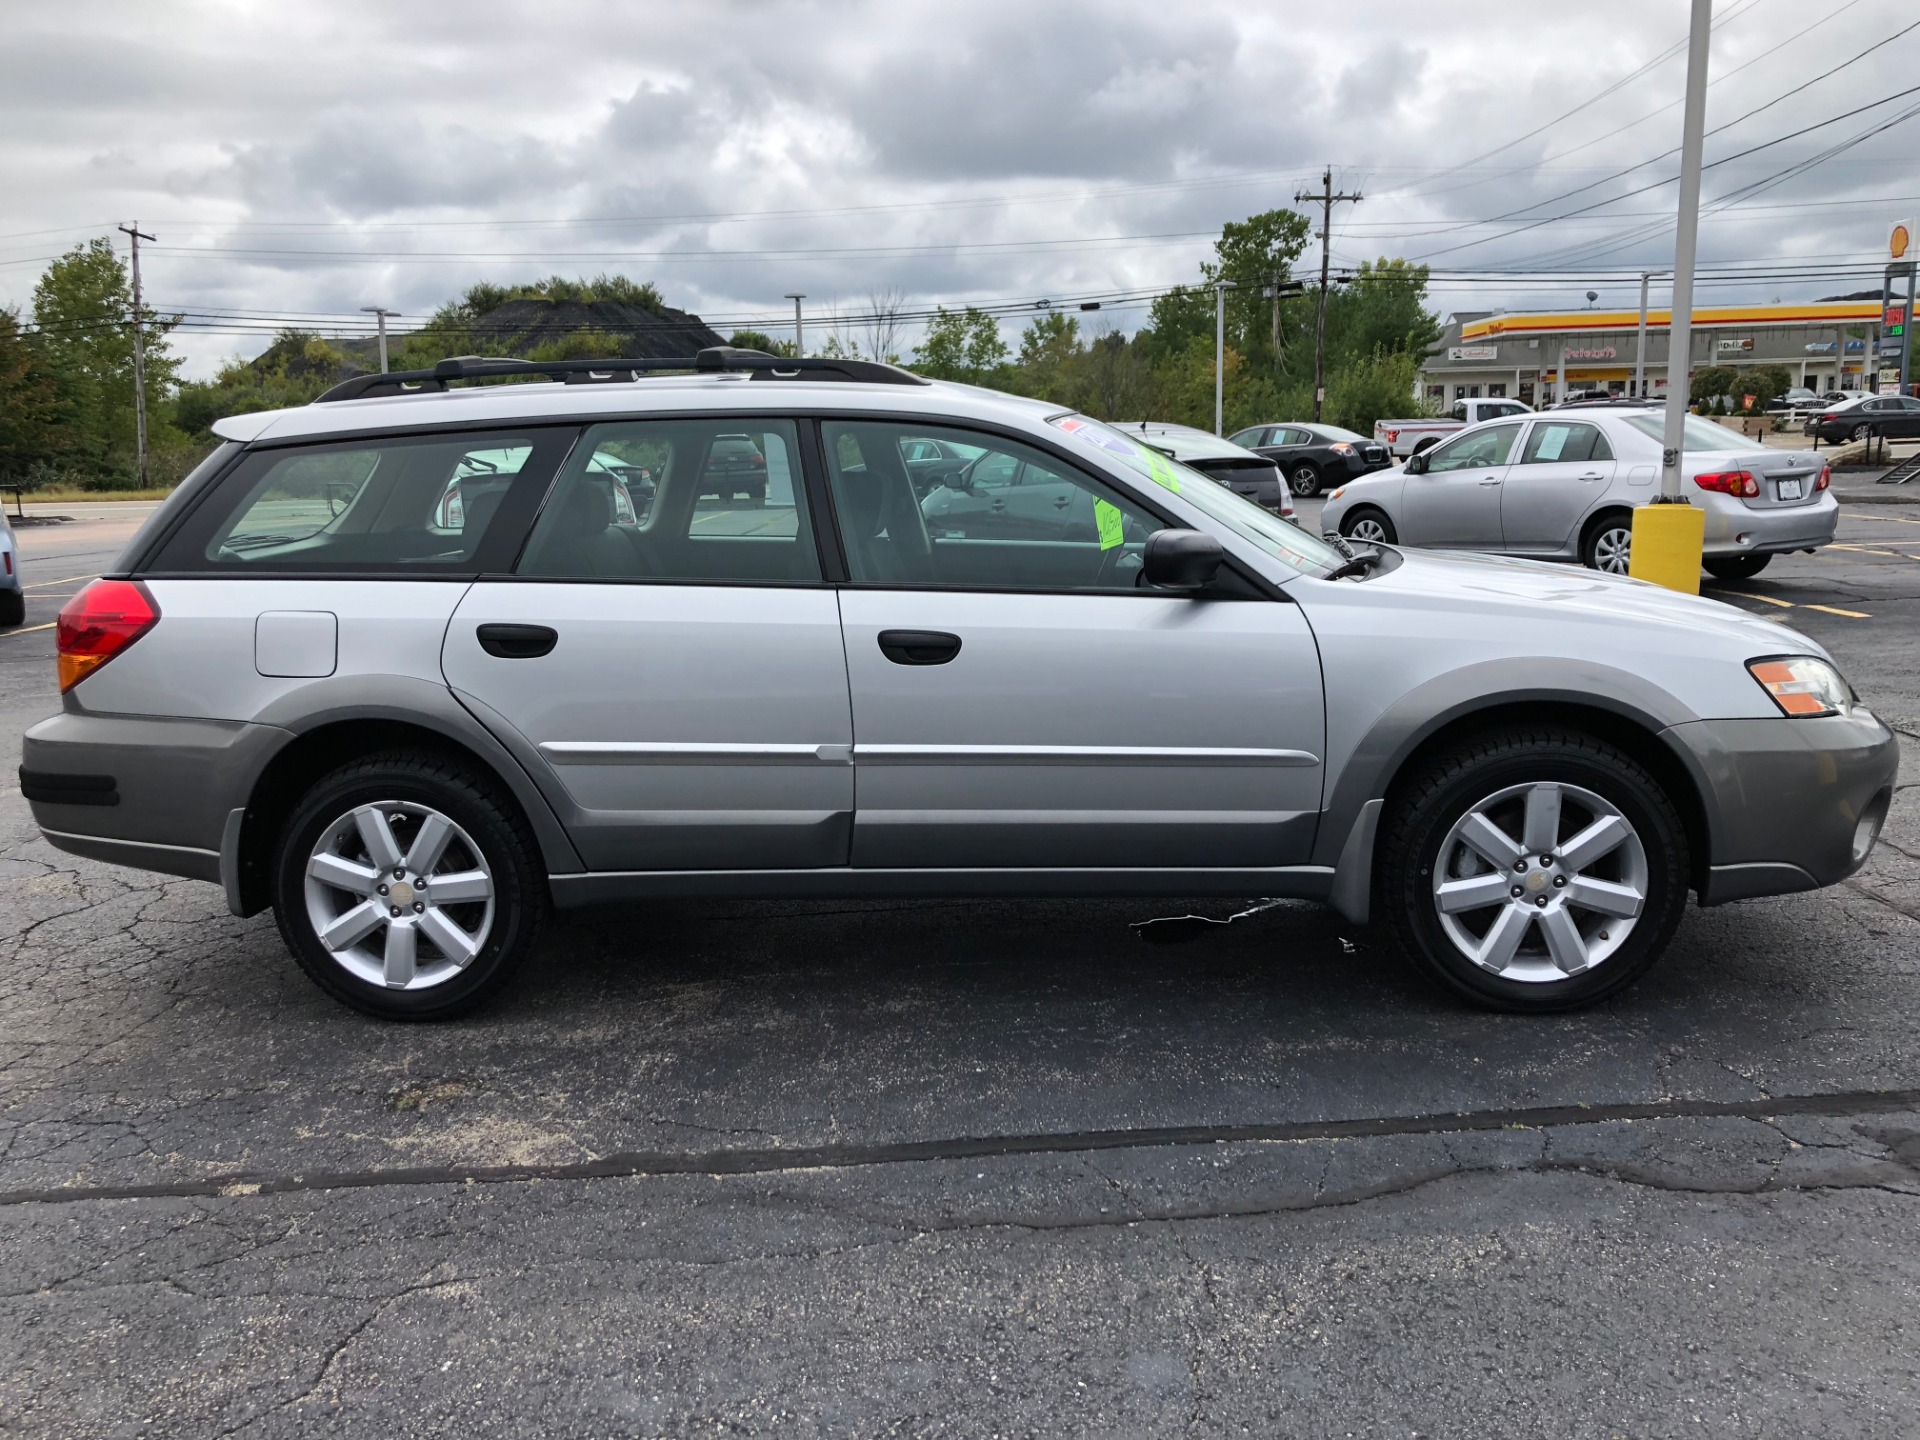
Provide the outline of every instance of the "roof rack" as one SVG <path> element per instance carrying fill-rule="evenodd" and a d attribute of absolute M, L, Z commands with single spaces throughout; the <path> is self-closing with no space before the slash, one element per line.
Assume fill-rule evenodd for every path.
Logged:
<path fill-rule="evenodd" d="M 902 385 L 929 385 L 933 382 L 892 364 L 844 358 L 788 358 L 732 346 L 707 347 L 689 358 L 618 358 L 535 361 L 505 357 L 462 356 L 440 360 L 432 369 L 362 375 L 345 380 L 320 395 L 314 403 L 331 403 L 374 396 L 434 393 L 447 391 L 453 382 L 536 375 L 570 384 L 633 382 L 643 373 L 676 372 L 743 372 L 757 380 L 814 379 Z"/>

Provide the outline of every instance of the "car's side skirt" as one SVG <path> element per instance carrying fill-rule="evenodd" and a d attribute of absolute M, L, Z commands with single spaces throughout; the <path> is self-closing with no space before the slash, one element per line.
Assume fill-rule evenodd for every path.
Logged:
<path fill-rule="evenodd" d="M 701 897 L 768 898 L 996 897 L 1085 898 L 1117 895 L 1171 897 L 1276 897 L 1325 900 L 1331 888 L 1335 870 L 1320 865 L 1221 869 L 1186 868 L 1078 869 L 960 869 L 834 867 L 792 870 L 671 871 L 592 872 L 549 876 L 554 903 L 562 908 L 638 899 Z"/>

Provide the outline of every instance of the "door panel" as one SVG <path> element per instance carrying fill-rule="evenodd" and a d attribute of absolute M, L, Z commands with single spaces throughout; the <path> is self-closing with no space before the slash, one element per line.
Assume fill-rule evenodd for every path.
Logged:
<path fill-rule="evenodd" d="M 1532 423 L 1515 463 L 1510 466 L 1500 489 L 1504 548 L 1515 551 L 1564 552 L 1577 543 L 1576 528 L 1609 488 L 1617 466 L 1602 432 L 1591 424 L 1542 418 Z"/>
<path fill-rule="evenodd" d="M 1462 434 L 1429 450 L 1426 471 L 1406 476 L 1398 526 L 1399 538 L 1409 545 L 1442 548 L 1497 549 L 1502 545 L 1500 489 L 1506 477 L 1514 441 L 1521 427 L 1517 424 L 1487 427 Z"/>
<path fill-rule="evenodd" d="M 493 581 L 473 586 L 447 629 L 443 661 L 447 682 L 475 711 L 530 767 L 555 801 L 582 857 L 592 869 L 795 868 L 846 864 L 853 800 L 849 699 L 838 612 L 833 591 L 813 588 Z M 480 626 L 548 626 L 559 638 L 548 653 L 500 656 L 482 648 Z"/>
<path fill-rule="evenodd" d="M 847 590 L 840 595 L 854 715 L 857 805 L 852 856 L 856 866 L 1005 868 L 1273 866 L 1307 862 L 1321 794 L 1324 725 L 1318 652 L 1298 608 L 1283 602 L 1223 601 L 1127 594 L 1051 595 L 918 590 Z M 894 629 L 957 636 L 959 651 L 946 663 L 901 665 L 883 653 L 878 636 Z"/>

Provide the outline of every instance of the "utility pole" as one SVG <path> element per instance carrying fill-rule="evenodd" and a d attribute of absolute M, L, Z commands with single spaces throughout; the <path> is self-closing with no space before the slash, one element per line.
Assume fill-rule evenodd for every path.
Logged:
<path fill-rule="evenodd" d="M 147 487 L 147 422 L 144 386 L 144 321 L 142 305 L 142 287 L 139 257 L 139 243 L 143 239 L 156 243 L 157 237 L 140 231 L 136 223 L 116 227 L 131 238 L 131 278 L 133 311 L 134 379 L 136 421 L 136 463 L 139 488 Z"/>
<path fill-rule="evenodd" d="M 801 302 L 806 298 L 804 293 L 789 293 L 784 297 L 792 300 L 794 304 L 795 358 L 804 357 L 803 320 Z"/>
<path fill-rule="evenodd" d="M 401 312 L 397 312 L 378 306 L 360 307 L 363 313 L 372 313 L 376 315 L 378 324 L 378 349 L 381 374 L 389 373 L 386 321 L 389 317 L 399 318 Z"/>
<path fill-rule="evenodd" d="M 1296 192 L 1295 202 L 1310 201 L 1321 205 L 1323 213 L 1320 235 L 1322 249 L 1319 302 L 1316 319 L 1314 392 L 1314 421 L 1319 422 L 1325 396 L 1324 373 L 1325 325 L 1327 297 L 1330 278 L 1330 220 L 1332 204 L 1339 202 L 1359 203 L 1364 197 L 1360 194 L 1333 193 L 1331 185 L 1331 165 L 1323 171 L 1323 187 L 1321 193 Z"/>
<path fill-rule="evenodd" d="M 1649 287 L 1651 276 L 1649 272 L 1643 272 L 1640 278 L 1640 301 L 1637 337 L 1634 393 L 1637 398 L 1644 398 L 1646 394 L 1645 381 L 1645 361 Z"/>
<path fill-rule="evenodd" d="M 1685 593 L 1699 593 L 1705 513 L 1687 502 L 1682 491 L 1683 437 L 1688 414 L 1691 326 L 1713 0 L 1692 0 L 1683 119 L 1682 152 L 1676 222 L 1676 246 L 1669 332 L 1668 389 L 1665 406 L 1661 489 L 1658 501 L 1635 509 L 1629 565 L 1631 574 Z"/>
<path fill-rule="evenodd" d="M 1215 435 L 1223 435 L 1224 405 L 1224 300 L 1226 292 L 1238 288 L 1236 281 L 1221 280 L 1215 283 L 1216 295 L 1216 338 Z"/>

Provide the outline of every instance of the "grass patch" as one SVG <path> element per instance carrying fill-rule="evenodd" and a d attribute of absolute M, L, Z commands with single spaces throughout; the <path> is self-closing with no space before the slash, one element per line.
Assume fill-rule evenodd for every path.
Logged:
<path fill-rule="evenodd" d="M 52 486 L 26 492 L 25 498 L 28 504 L 48 503 L 82 503 L 165 500 L 172 492 L 172 487 L 150 487 L 143 489 L 119 490 L 90 490 L 74 486 Z M 12 491 L 4 491 L 0 496 L 9 512 L 13 510 Z"/>

